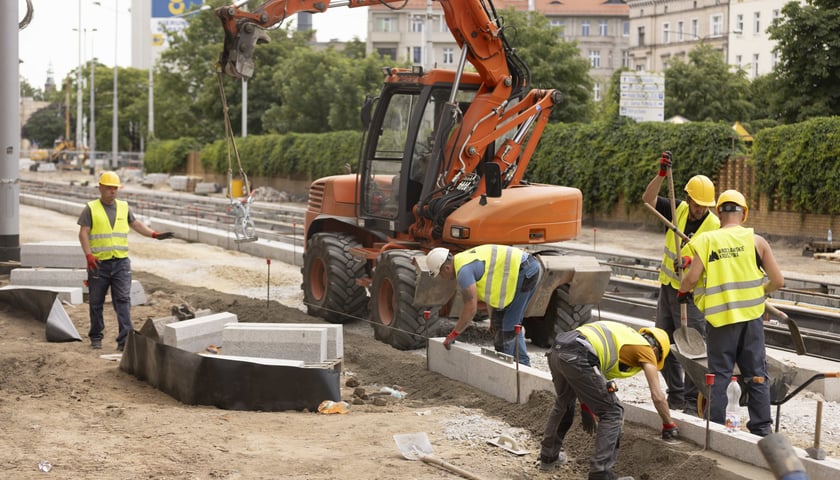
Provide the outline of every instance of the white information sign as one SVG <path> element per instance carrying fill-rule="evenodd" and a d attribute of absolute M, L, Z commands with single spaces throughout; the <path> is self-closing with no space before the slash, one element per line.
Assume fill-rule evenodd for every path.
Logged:
<path fill-rule="evenodd" d="M 664 121 L 665 80 L 664 73 L 628 72 L 622 72 L 620 79 L 620 115 L 629 117 L 639 122 L 648 121 Z"/>

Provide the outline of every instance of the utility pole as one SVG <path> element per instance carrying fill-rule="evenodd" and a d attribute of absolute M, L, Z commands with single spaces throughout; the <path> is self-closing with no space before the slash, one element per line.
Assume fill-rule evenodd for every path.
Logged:
<path fill-rule="evenodd" d="M 0 210 L 0 272 L 7 273 L 12 269 L 11 263 L 18 264 L 20 260 L 19 177 L 20 151 L 20 110 L 19 64 L 18 1 L 13 1 L 0 2 L 0 21 L 6 22 L 6 26 L 0 29 L 0 41 L 3 47 L 0 51 L 0 205 L 4 206 Z"/>

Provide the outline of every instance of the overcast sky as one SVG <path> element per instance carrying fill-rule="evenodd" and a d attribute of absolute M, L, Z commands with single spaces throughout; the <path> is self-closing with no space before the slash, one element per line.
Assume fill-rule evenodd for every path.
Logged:
<path fill-rule="evenodd" d="M 121 67 L 130 67 L 132 38 L 130 12 L 131 0 L 99 0 L 101 6 L 95 5 L 93 0 L 32 0 L 34 8 L 34 17 L 27 28 L 19 32 L 20 75 L 36 88 L 43 88 L 46 81 L 48 69 L 52 69 L 55 82 L 60 85 L 63 79 L 79 65 L 79 7 L 81 3 L 81 28 L 83 32 L 82 61 L 88 61 L 93 53 L 100 63 L 112 67 L 115 62 L 115 42 L 116 46 L 116 63 Z M 318 31 L 317 41 L 326 41 L 333 38 L 346 41 L 356 36 L 363 40 L 366 36 L 366 8 L 355 8 L 335 7 L 322 14 L 313 15 L 314 28 Z M 0 0 L 1 1 L 18 1 L 19 19 L 26 13 L 26 0 Z M 212 11 L 200 13 L 212 15 Z"/>

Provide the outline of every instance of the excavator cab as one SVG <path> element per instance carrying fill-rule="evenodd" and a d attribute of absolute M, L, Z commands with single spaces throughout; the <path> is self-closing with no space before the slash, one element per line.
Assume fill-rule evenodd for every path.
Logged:
<path fill-rule="evenodd" d="M 384 232 L 390 236 L 406 231 L 414 221 L 413 207 L 419 202 L 421 196 L 434 190 L 447 166 L 441 165 L 443 154 L 440 139 L 447 139 L 457 126 L 460 115 L 469 105 L 479 87 L 478 83 L 461 83 L 454 97 L 457 102 L 450 102 L 453 82 L 440 81 L 438 73 L 423 74 L 419 69 L 409 70 L 390 69 L 391 73 L 370 115 L 360 161 L 359 202 L 360 216 L 367 228 Z"/>

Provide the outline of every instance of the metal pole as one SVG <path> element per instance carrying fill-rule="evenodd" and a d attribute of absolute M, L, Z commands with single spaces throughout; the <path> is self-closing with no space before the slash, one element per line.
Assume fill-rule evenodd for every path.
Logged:
<path fill-rule="evenodd" d="M 113 88 L 112 113 L 112 155 L 110 165 L 111 170 L 117 168 L 118 164 L 118 79 L 117 65 L 118 35 L 119 30 L 118 26 L 119 0 L 115 0 L 115 19 L 114 26 L 115 30 L 114 43 Z"/>
<path fill-rule="evenodd" d="M 242 138 L 247 137 L 247 130 L 248 104 L 247 106 L 248 98 L 248 81 L 243 78 L 242 81 L 242 128 L 241 126 Z"/>
<path fill-rule="evenodd" d="M 152 52 L 150 63 L 148 75 L 148 99 L 149 103 L 148 108 L 148 136 L 151 140 L 154 136 L 154 120 L 153 81 L 153 72 L 154 56 Z"/>
<path fill-rule="evenodd" d="M 79 0 L 78 5 L 78 68 L 76 77 L 77 85 L 77 108 L 76 127 L 75 148 L 79 149 L 82 143 L 82 59 L 82 1 Z"/>
<path fill-rule="evenodd" d="M 91 31 L 91 49 L 90 72 L 90 108 L 89 131 L 89 154 L 92 165 L 96 149 L 95 128 L 95 89 L 94 74 L 95 68 L 94 43 L 94 32 L 98 30 L 94 28 Z M 84 169 L 83 160 L 79 168 Z"/>
<path fill-rule="evenodd" d="M 0 29 L 0 43 L 3 47 L 0 51 L 0 113 L 0 177 L 0 250 L 0 262 L 20 262 L 19 215 L 19 193 L 20 132 L 19 75 L 18 2 L 0 2 L 0 18 L 5 19 L 6 26 Z M 0 271 L 8 272 L 2 265 Z"/>

